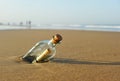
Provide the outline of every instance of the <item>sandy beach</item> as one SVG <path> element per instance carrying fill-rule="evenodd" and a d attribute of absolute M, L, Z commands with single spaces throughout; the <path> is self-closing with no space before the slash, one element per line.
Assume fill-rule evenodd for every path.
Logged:
<path fill-rule="evenodd" d="M 3 31 L 0 31 L 0 81 L 120 81 L 120 32 L 98 32 L 92 31 L 62 30 L 7 30 Z M 50 62 L 45 63 L 41 63 L 31 64 L 21 61 L 20 58 L 22 56 L 33 46 L 38 42 L 42 40 L 51 39 L 52 36 L 57 33 L 62 34 L 63 38 L 63 39 L 62 43 L 57 45 L 56 47 L 57 49 L 57 53 L 54 60 Z"/>

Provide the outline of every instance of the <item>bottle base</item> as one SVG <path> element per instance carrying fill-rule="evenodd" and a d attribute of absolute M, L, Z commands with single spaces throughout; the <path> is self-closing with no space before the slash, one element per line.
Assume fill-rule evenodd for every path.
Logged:
<path fill-rule="evenodd" d="M 34 62 L 35 64 L 35 57 L 33 56 L 28 56 L 24 58 L 22 58 L 24 62 L 25 61 L 31 63 L 33 63 Z"/>

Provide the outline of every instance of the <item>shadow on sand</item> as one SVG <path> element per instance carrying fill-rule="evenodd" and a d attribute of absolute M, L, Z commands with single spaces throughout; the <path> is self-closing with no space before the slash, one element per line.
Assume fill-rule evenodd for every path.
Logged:
<path fill-rule="evenodd" d="M 93 65 L 120 65 L 120 62 L 112 62 L 106 61 L 108 62 L 104 61 L 80 61 L 72 59 L 62 58 L 55 58 L 51 61 L 53 62 L 60 63 L 73 64 L 80 64 Z"/>

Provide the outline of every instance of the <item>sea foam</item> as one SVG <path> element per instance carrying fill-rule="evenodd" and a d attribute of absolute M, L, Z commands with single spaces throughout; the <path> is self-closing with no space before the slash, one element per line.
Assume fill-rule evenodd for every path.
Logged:
<path fill-rule="evenodd" d="M 16 26 L 10 25 L 0 25 L 0 30 L 12 30 L 27 29 L 42 29 L 57 30 L 82 30 L 97 31 L 109 31 L 120 32 L 120 25 L 88 25 L 74 24 L 40 24 L 38 25 L 31 25 L 31 27 L 29 26 L 24 26 L 14 25 Z"/>

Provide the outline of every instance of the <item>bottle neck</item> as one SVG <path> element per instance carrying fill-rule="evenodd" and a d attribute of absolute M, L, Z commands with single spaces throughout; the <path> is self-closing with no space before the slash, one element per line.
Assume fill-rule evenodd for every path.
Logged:
<path fill-rule="evenodd" d="M 57 44 L 59 42 L 56 42 L 53 38 L 50 40 L 53 44 Z"/>
<path fill-rule="evenodd" d="M 48 42 L 48 44 L 52 44 L 53 47 L 56 46 L 57 42 L 52 39 Z"/>

